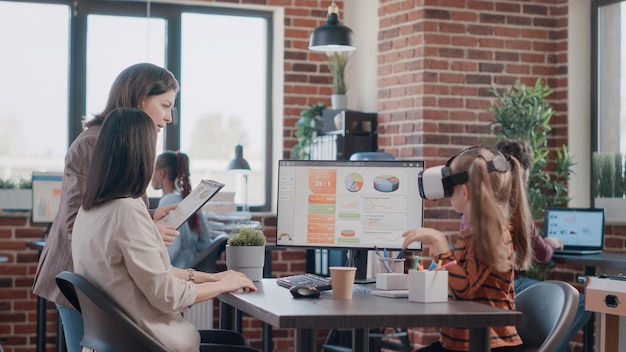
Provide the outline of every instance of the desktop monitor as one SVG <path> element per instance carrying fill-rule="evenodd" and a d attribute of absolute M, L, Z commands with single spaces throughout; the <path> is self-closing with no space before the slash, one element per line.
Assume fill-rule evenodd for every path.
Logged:
<path fill-rule="evenodd" d="M 33 223 L 44 224 L 51 224 L 53 221 L 58 211 L 60 202 L 62 181 L 63 172 L 33 172 L 32 177 L 32 209 L 31 214 Z"/>
<path fill-rule="evenodd" d="M 359 161 L 279 160 L 278 184 L 277 236 L 276 246 L 333 249 L 368 250 L 376 248 L 401 249 L 404 238 L 400 235 L 409 229 L 421 227 L 423 223 L 423 201 L 418 192 L 418 175 L 424 168 L 424 161 Z M 413 243 L 408 249 L 421 250 L 421 243 Z"/>

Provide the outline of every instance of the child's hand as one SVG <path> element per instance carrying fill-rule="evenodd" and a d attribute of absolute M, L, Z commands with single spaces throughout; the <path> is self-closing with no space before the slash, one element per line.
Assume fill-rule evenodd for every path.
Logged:
<path fill-rule="evenodd" d="M 562 249 L 564 245 L 563 241 L 560 239 L 552 237 L 545 237 L 544 240 L 550 244 L 554 249 Z"/>
<path fill-rule="evenodd" d="M 449 245 L 445 236 L 439 231 L 429 228 L 420 227 L 405 232 L 402 236 L 405 237 L 402 248 L 408 248 L 410 243 L 419 241 L 430 247 L 430 256 L 436 257 L 449 251 Z"/>

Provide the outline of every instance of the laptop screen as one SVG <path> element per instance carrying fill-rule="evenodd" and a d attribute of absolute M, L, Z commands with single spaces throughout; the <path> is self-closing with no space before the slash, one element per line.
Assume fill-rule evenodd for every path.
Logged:
<path fill-rule="evenodd" d="M 563 240 L 565 250 L 600 250 L 603 248 L 604 226 L 604 209 L 600 208 L 596 209 L 590 208 L 548 208 L 545 213 L 544 234 L 548 237 L 553 237 Z"/>

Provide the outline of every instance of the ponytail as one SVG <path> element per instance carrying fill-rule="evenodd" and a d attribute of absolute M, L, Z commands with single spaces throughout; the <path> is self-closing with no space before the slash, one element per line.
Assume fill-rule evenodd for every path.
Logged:
<path fill-rule="evenodd" d="M 156 168 L 165 170 L 168 179 L 173 182 L 176 190 L 178 190 L 183 198 L 187 196 L 191 191 L 189 165 L 189 159 L 186 153 L 167 151 L 157 157 Z M 200 215 L 198 211 L 189 218 L 188 222 L 191 229 L 196 233 L 200 234 L 202 230 Z"/>
<path fill-rule="evenodd" d="M 528 205 L 527 186 L 524 175 L 524 170 L 521 165 L 515 157 L 511 157 L 510 161 L 512 177 L 512 185 L 510 201 L 509 203 L 511 211 L 510 217 L 513 228 L 512 234 L 514 247 L 516 255 L 515 259 L 515 263 L 518 269 L 523 270 L 530 268 L 532 256 L 531 235 L 531 213 Z"/>

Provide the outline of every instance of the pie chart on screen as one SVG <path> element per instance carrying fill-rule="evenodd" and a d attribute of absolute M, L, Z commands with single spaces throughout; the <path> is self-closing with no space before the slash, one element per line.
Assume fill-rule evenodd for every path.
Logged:
<path fill-rule="evenodd" d="M 346 189 L 351 192 L 358 192 L 363 186 L 363 178 L 361 174 L 354 172 L 347 175 L 344 180 L 344 184 Z"/>
<path fill-rule="evenodd" d="M 391 192 L 398 190 L 400 182 L 399 178 L 395 176 L 389 175 L 381 175 L 376 177 L 375 177 L 373 186 L 377 191 L 386 193 Z"/>

